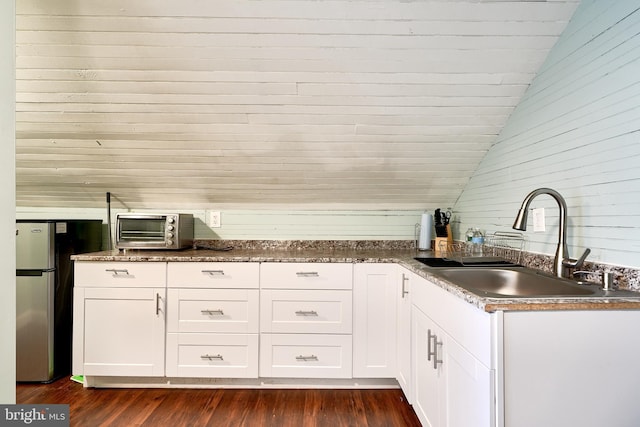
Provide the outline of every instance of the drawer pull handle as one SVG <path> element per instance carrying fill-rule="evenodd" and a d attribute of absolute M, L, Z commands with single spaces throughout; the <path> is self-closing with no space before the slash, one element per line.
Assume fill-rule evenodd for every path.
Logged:
<path fill-rule="evenodd" d="M 109 272 L 111 272 L 112 273 L 114 277 L 119 277 L 128 276 L 130 275 L 127 269 L 107 269 L 104 271 Z"/>
<path fill-rule="evenodd" d="M 296 275 L 299 277 L 319 277 L 319 274 L 320 273 L 311 271 L 312 272 L 296 272 Z"/>
<path fill-rule="evenodd" d="M 312 310 L 307 311 L 301 310 L 297 311 L 294 313 L 298 316 L 318 316 L 318 314 L 316 311 Z"/>
<path fill-rule="evenodd" d="M 204 315 L 224 315 L 224 313 L 222 309 L 212 310 L 209 309 L 205 310 L 201 310 L 201 313 Z"/>
<path fill-rule="evenodd" d="M 224 276 L 224 271 L 222 270 L 202 270 L 202 273 L 208 274 L 210 276 Z"/>
<path fill-rule="evenodd" d="M 206 360 L 218 360 L 222 361 L 224 360 L 222 355 L 218 354 L 216 355 L 212 355 L 206 354 L 201 356 L 201 359 Z"/>
<path fill-rule="evenodd" d="M 308 356 L 298 355 L 300 356 L 296 356 L 296 360 L 299 361 L 305 362 L 310 361 L 318 361 L 318 357 L 316 355 L 312 355 Z"/>

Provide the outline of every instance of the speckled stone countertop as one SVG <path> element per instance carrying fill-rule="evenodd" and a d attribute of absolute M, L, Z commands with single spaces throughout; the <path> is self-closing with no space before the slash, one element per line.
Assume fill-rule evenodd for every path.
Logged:
<path fill-rule="evenodd" d="M 430 268 L 415 260 L 416 256 L 434 256 L 431 251 L 416 252 L 406 241 L 392 241 L 381 244 L 380 243 L 329 241 L 313 242 L 293 241 L 205 241 L 197 243 L 198 249 L 188 249 L 177 251 L 116 250 L 74 255 L 71 259 L 79 261 L 126 262 L 311 262 L 334 263 L 397 263 L 485 312 L 504 311 L 575 310 L 617 310 L 640 309 L 640 291 L 638 297 L 622 298 L 587 297 L 565 298 L 496 298 L 482 297 L 436 275 L 437 268 Z"/>

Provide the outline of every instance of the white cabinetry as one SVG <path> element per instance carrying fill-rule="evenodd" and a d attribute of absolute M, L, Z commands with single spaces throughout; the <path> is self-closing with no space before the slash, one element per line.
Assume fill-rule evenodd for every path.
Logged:
<path fill-rule="evenodd" d="M 164 376 L 166 263 L 121 263 L 99 262 L 75 262 L 73 345 L 73 374 L 91 376 Z"/>
<path fill-rule="evenodd" d="M 504 405 L 504 420 L 499 420 L 498 426 L 536 427 L 541 426 L 557 427 L 572 426 L 589 427 L 612 426 L 640 426 L 640 408 L 637 403 L 638 378 L 640 378 L 640 367 L 636 361 L 640 353 L 640 335 L 637 328 L 640 323 L 640 310 L 572 310 L 571 311 L 503 312 L 503 333 L 497 347 L 503 350 L 503 380 L 498 401 Z"/>
<path fill-rule="evenodd" d="M 398 267 L 394 264 L 372 263 L 354 264 L 354 319 L 353 342 L 353 378 L 396 378 L 397 354 L 396 350 L 397 328 L 397 309 L 396 302 L 400 296 L 401 289 L 397 274 Z"/>
<path fill-rule="evenodd" d="M 423 279 L 411 286 L 413 308 L 412 312 L 413 382 L 413 403 L 415 411 L 423 424 L 433 427 L 493 426 L 494 420 L 494 373 L 491 369 L 491 316 L 479 310 Z"/>
<path fill-rule="evenodd" d="M 260 278 L 261 287 L 260 308 L 261 318 L 260 377 L 317 378 L 352 378 L 352 296 L 353 264 L 311 263 L 265 263 L 261 265 Z"/>
<path fill-rule="evenodd" d="M 168 266 L 167 345 L 166 375 L 170 377 L 258 378 L 259 263 L 170 262 Z"/>
<path fill-rule="evenodd" d="M 412 296 L 411 287 L 418 281 L 422 279 L 402 267 L 398 267 L 399 281 L 399 291 L 396 299 L 397 313 L 397 332 L 396 347 L 397 361 L 396 378 L 404 393 L 409 403 L 413 404 L 412 368 L 411 363 L 412 359 L 411 342 L 412 338 L 411 331 L 411 315 L 412 307 L 411 302 Z"/>

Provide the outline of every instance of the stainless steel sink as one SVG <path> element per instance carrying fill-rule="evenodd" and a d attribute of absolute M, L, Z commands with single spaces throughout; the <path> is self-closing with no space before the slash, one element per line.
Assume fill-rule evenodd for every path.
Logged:
<path fill-rule="evenodd" d="M 580 285 L 572 281 L 543 274 L 530 269 L 522 268 L 467 268 L 443 268 L 432 271 L 433 273 L 453 283 L 480 296 L 502 298 L 551 298 L 602 297 L 612 298 L 629 297 L 640 298 L 640 293 L 623 290 L 617 290 L 605 291 L 597 285 Z"/>

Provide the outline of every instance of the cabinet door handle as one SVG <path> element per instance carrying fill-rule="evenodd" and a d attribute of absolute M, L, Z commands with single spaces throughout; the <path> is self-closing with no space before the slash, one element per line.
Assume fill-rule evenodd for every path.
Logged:
<path fill-rule="evenodd" d="M 409 280 L 408 276 L 407 278 L 403 272 L 402 277 L 402 298 L 405 298 L 405 294 L 406 295 L 410 292 L 406 290 L 405 283 Z"/>
<path fill-rule="evenodd" d="M 294 313 L 298 316 L 318 316 L 318 314 L 316 311 L 312 310 L 307 311 L 301 310 L 297 311 Z"/>
<path fill-rule="evenodd" d="M 213 355 L 205 354 L 206 355 L 201 355 L 201 359 L 206 360 L 217 360 L 222 361 L 224 360 L 222 355 L 218 354 L 217 355 Z"/>
<path fill-rule="evenodd" d="M 224 276 L 224 271 L 222 270 L 202 270 L 202 273 L 208 274 L 210 276 Z"/>
<path fill-rule="evenodd" d="M 299 361 L 305 362 L 310 361 L 317 361 L 319 360 L 317 356 L 315 355 L 311 355 L 307 356 L 299 355 L 300 356 L 296 356 L 296 360 Z"/>
<path fill-rule="evenodd" d="M 312 271 L 310 272 L 296 272 L 296 275 L 299 277 L 319 277 L 319 273 L 317 272 Z"/>
<path fill-rule="evenodd" d="M 159 315 L 160 311 L 161 311 L 160 308 L 161 297 L 159 293 L 157 293 L 156 296 L 156 315 Z"/>
<path fill-rule="evenodd" d="M 111 272 L 113 275 L 113 277 L 121 277 L 128 276 L 130 275 L 128 271 L 128 269 L 105 269 L 106 272 Z"/>
<path fill-rule="evenodd" d="M 427 361 L 431 361 L 431 357 L 433 353 L 432 350 L 431 343 L 433 338 L 437 337 L 431 333 L 431 329 L 428 329 L 427 351 L 427 352 Z"/>
<path fill-rule="evenodd" d="M 222 309 L 211 310 L 209 309 L 204 309 L 206 310 L 201 310 L 201 313 L 204 315 L 224 315 L 224 313 Z"/>
<path fill-rule="evenodd" d="M 439 363 L 443 363 L 443 360 L 438 358 L 438 346 L 441 346 L 443 343 L 437 339 L 437 335 L 433 334 L 428 329 L 428 360 L 431 360 L 431 356 L 433 356 L 433 368 L 437 370 Z M 433 347 L 431 347 L 431 340 L 433 340 Z"/>

